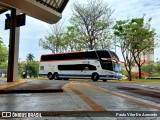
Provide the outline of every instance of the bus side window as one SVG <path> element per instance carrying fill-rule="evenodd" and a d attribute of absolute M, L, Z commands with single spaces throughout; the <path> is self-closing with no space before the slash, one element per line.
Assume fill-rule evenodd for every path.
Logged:
<path fill-rule="evenodd" d="M 86 65 L 88 66 L 85 66 L 84 70 L 97 70 L 95 66 L 91 65 Z"/>
<path fill-rule="evenodd" d="M 40 70 L 44 70 L 44 66 L 40 66 Z"/>
<path fill-rule="evenodd" d="M 87 67 L 84 68 L 85 71 L 90 69 Z"/>

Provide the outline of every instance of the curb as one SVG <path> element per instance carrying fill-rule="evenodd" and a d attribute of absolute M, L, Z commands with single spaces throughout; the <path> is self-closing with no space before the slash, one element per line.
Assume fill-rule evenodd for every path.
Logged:
<path fill-rule="evenodd" d="M 63 89 L 48 89 L 46 90 L 0 90 L 0 94 L 4 94 L 17 93 L 50 93 L 59 92 L 63 92 Z"/>
<path fill-rule="evenodd" d="M 130 81 L 120 81 L 122 80 L 118 81 L 113 81 L 109 80 L 106 82 L 113 82 L 117 83 L 115 82 L 120 83 L 131 83 L 144 84 L 160 84 L 160 83 L 156 82 L 142 82 Z"/>
<path fill-rule="evenodd" d="M 63 86 L 60 87 L 55 89 L 22 89 L 24 88 L 20 89 L 7 89 L 10 88 L 23 84 L 30 82 L 28 81 L 18 81 L 20 82 L 10 83 L 8 84 L 10 85 L 5 85 L 1 87 L 0 88 L 0 94 L 4 94 L 17 93 L 50 93 L 63 92 L 63 87 L 62 89 Z"/>
<path fill-rule="evenodd" d="M 18 81 L 20 82 L 11 83 L 8 85 L 3 85 L 1 88 L 0 86 L 0 90 L 8 89 L 9 88 L 23 84 L 27 83 L 29 81 Z"/>

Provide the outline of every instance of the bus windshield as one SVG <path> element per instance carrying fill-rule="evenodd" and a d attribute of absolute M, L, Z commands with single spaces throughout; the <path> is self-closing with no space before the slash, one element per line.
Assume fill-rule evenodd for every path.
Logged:
<path fill-rule="evenodd" d="M 113 71 L 112 62 L 113 61 L 101 59 L 100 62 L 102 69 L 107 70 Z"/>
<path fill-rule="evenodd" d="M 120 64 L 118 64 L 114 62 L 112 62 L 113 68 L 115 72 L 121 74 L 122 72 Z"/>
<path fill-rule="evenodd" d="M 102 69 L 107 70 L 113 71 L 117 73 L 120 73 L 121 75 L 121 68 L 120 64 L 117 64 L 116 62 L 109 60 L 105 60 L 102 58 L 100 62 L 101 64 Z"/>
<path fill-rule="evenodd" d="M 114 61 L 108 59 L 110 59 L 111 58 L 119 60 L 118 56 L 113 52 L 111 51 L 98 50 L 100 51 L 96 51 L 99 58 L 102 69 L 107 70 L 113 71 L 117 73 L 121 73 L 121 66 Z"/>

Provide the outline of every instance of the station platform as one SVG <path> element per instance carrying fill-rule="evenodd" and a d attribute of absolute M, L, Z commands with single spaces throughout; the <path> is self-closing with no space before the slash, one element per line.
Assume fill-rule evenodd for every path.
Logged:
<path fill-rule="evenodd" d="M 31 80 L 25 79 L 19 80 L 15 82 L 7 82 L 7 79 L 3 78 L 0 78 L 0 94 L 7 93 L 35 93 L 52 92 L 63 92 L 62 86 L 66 84 L 69 81 L 63 81 L 59 82 L 61 81 L 49 80 Z"/>

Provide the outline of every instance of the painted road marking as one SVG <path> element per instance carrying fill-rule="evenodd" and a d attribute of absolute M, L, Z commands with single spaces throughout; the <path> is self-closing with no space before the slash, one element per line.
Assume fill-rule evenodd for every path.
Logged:
<path fill-rule="evenodd" d="M 69 88 L 76 94 L 86 102 L 93 110 L 94 111 L 108 111 L 96 103 L 88 97 L 76 89 L 75 88 L 72 82 L 68 84 L 68 88 Z"/>
<path fill-rule="evenodd" d="M 101 88 L 91 85 L 84 83 L 83 83 L 85 86 L 99 90 L 105 92 L 105 93 L 117 96 L 124 98 L 131 101 L 142 105 L 145 106 L 159 110 L 160 110 L 160 104 L 155 103 L 147 100 L 135 97 L 120 93 L 111 91 L 103 88 Z"/>
<path fill-rule="evenodd" d="M 16 86 L 27 83 L 29 81 L 19 81 L 17 82 L 9 83 L 0 87 L 0 90 L 2 90 Z"/>

